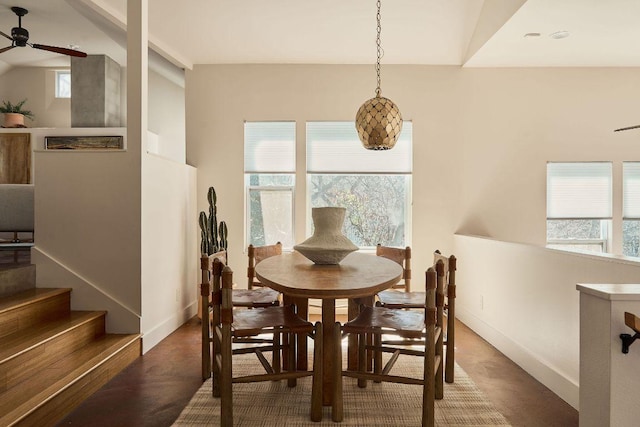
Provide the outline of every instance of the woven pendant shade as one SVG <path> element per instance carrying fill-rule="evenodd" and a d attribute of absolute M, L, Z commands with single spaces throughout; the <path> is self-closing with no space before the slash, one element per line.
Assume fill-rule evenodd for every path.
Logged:
<path fill-rule="evenodd" d="M 371 150 L 385 150 L 393 148 L 397 141 L 401 131 L 403 121 L 399 110 L 396 104 L 389 99 L 381 96 L 377 96 L 364 102 L 357 112 L 355 121 L 358 134 L 364 148 Z"/>
<path fill-rule="evenodd" d="M 397 105 L 387 98 L 381 96 L 381 65 L 380 63 L 383 52 L 381 44 L 381 0 L 377 0 L 377 13 L 376 17 L 377 25 L 377 35 L 376 39 L 377 53 L 376 69 L 377 81 L 376 96 L 364 102 L 358 110 L 356 114 L 355 125 L 360 139 L 365 149 L 372 150 L 387 150 L 394 147 L 399 137 L 402 127 L 403 120 Z"/>

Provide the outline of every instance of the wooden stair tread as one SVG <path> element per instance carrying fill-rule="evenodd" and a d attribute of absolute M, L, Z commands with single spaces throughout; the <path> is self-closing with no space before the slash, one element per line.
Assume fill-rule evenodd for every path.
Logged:
<path fill-rule="evenodd" d="M 51 340 L 82 325 L 99 317 L 106 315 L 106 311 L 73 311 L 66 317 L 11 334 L 4 337 L 0 338 L 0 364 L 38 345 L 42 345 Z"/>
<path fill-rule="evenodd" d="M 23 382 L 0 394 L 0 425 L 10 425 L 24 416 L 30 413 L 76 382 L 95 371 L 100 369 L 101 365 L 141 338 L 139 334 L 106 334 L 68 356 L 54 363 Z"/>
<path fill-rule="evenodd" d="M 4 297 L 0 299 L 0 314 L 26 305 L 58 295 L 71 292 L 71 289 L 67 288 L 34 288 L 13 295 Z"/>

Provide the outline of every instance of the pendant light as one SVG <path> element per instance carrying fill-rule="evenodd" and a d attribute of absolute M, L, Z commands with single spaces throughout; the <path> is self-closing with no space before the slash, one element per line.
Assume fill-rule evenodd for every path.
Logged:
<path fill-rule="evenodd" d="M 377 36 L 376 40 L 377 50 L 377 58 L 376 67 L 377 81 L 376 96 L 364 102 L 357 112 L 355 122 L 357 131 L 364 148 L 371 150 L 387 150 L 394 147 L 401 131 L 403 122 L 401 114 L 396 104 L 389 99 L 381 96 L 380 81 L 381 83 L 380 62 L 383 52 L 381 45 L 381 0 L 377 0 Z"/>

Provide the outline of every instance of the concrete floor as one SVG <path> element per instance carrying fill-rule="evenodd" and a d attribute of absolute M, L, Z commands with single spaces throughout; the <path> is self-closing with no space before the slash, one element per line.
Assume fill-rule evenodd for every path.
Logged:
<path fill-rule="evenodd" d="M 201 384 L 200 369 L 200 327 L 198 319 L 194 318 L 181 327 L 121 373 L 78 407 L 57 425 L 62 426 L 121 427 L 132 426 L 170 426 Z M 457 361 L 513 426 L 549 427 L 554 426 L 565 427 L 578 426 L 578 412 L 529 375 L 459 321 L 456 332 Z"/>

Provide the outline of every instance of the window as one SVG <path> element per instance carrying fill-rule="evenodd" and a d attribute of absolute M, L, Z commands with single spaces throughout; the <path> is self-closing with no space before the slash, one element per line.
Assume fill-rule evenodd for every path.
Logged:
<path fill-rule="evenodd" d="M 640 257 L 640 162 L 623 162 L 623 255 Z"/>
<path fill-rule="evenodd" d="M 55 71 L 55 98 L 71 98 L 71 74 L 69 70 L 64 70 L 62 71 Z"/>
<path fill-rule="evenodd" d="M 401 135 L 395 147 L 387 151 L 369 151 L 362 148 L 353 122 L 307 122 L 307 175 L 308 219 L 313 207 L 334 206 L 346 207 L 347 211 L 343 233 L 355 244 L 362 248 L 370 248 L 379 243 L 390 246 L 409 246 L 411 201 L 412 146 L 412 123 L 404 121 Z M 310 218 L 307 223 L 312 226 Z"/>
<path fill-rule="evenodd" d="M 607 252 L 610 244 L 612 209 L 612 164 L 608 162 L 578 162 L 574 163 L 547 163 L 547 247 L 580 251 Z"/>
<path fill-rule="evenodd" d="M 245 184 L 246 198 L 246 243 L 258 246 L 281 242 L 285 248 L 291 248 L 295 243 L 293 223 L 295 167 L 295 122 L 246 122 L 245 126 L 244 145 Z"/>

